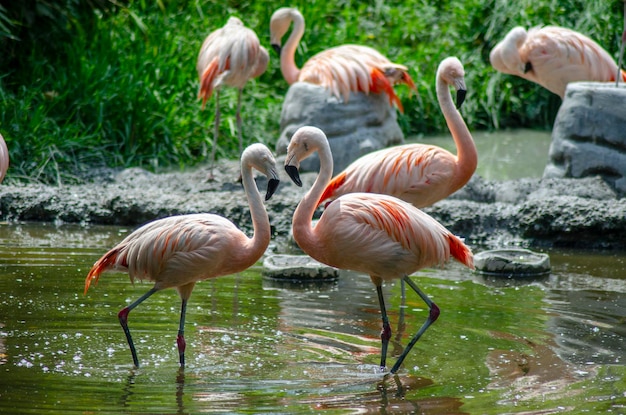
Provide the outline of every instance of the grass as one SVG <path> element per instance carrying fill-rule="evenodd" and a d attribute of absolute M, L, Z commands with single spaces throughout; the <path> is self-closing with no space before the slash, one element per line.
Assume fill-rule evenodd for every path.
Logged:
<path fill-rule="evenodd" d="M 284 4 L 301 9 L 308 25 L 297 55 L 298 66 L 318 51 L 343 43 L 358 43 L 374 47 L 395 61 L 407 65 L 418 87 L 418 95 L 411 96 L 406 88 L 398 88 L 406 113 L 398 118 L 405 135 L 418 136 L 446 131 L 434 92 L 435 70 L 440 59 L 455 54 L 465 65 L 469 93 L 462 112 L 471 130 L 526 127 L 550 130 L 561 99 L 529 81 L 494 72 L 487 61 L 490 49 L 515 25 L 557 24 L 581 31 L 601 44 L 616 57 L 623 19 L 622 0 L 606 2 L 535 0 L 508 1 L 504 0 L 392 1 L 295 1 L 287 4 L 259 1 L 219 2 L 196 0 L 137 0 L 123 5 L 110 1 L 96 0 L 100 7 L 66 15 L 62 25 L 38 34 L 34 26 L 28 36 L 16 26 L 9 27 L 6 8 L 0 10 L 0 47 L 6 58 L 0 64 L 0 130 L 8 144 L 12 158 L 8 179 L 59 183 L 75 181 L 94 168 L 139 166 L 153 170 L 192 166 L 205 161 L 211 147 L 214 100 L 209 101 L 203 112 L 197 99 L 198 82 L 194 64 L 201 44 L 208 33 L 224 24 L 229 15 L 237 15 L 257 33 L 262 43 L 269 49 L 269 19 L 274 10 Z M 268 71 L 245 87 L 243 98 L 244 139 L 246 143 L 258 141 L 273 146 L 278 136 L 281 104 L 288 87 L 280 74 L 278 58 L 272 51 Z M 222 116 L 218 157 L 237 158 L 237 142 L 235 126 L 236 91 L 226 88 L 221 95 Z M 75 0 L 28 0 L 57 12 L 56 4 L 75 6 Z"/>

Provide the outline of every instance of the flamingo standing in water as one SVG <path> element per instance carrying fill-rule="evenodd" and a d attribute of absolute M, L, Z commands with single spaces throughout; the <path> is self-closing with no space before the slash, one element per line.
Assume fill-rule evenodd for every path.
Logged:
<path fill-rule="evenodd" d="M 467 183 L 475 171 L 478 159 L 476 147 L 470 132 L 458 110 L 465 98 L 466 90 L 463 65 L 456 57 L 450 57 L 443 60 L 438 67 L 436 78 L 436 91 L 440 107 L 457 148 L 457 156 L 438 146 L 422 144 L 406 144 L 376 151 L 363 156 L 355 161 L 330 181 L 320 198 L 319 203 L 336 198 L 348 193 L 361 192 L 376 193 L 392 195 L 408 202 L 419 208 L 429 206 L 455 192 Z M 453 102 L 449 91 L 450 85 L 456 89 L 456 108 Z"/>
<path fill-rule="evenodd" d="M 403 112 L 403 107 L 393 88 L 393 84 L 404 83 L 413 90 L 417 89 L 405 66 L 392 62 L 380 53 L 369 47 L 351 44 L 338 46 L 321 52 L 310 58 L 300 70 L 295 63 L 295 54 L 298 44 L 304 33 L 305 23 L 302 15 L 296 8 L 280 8 L 273 13 L 270 22 L 271 45 L 280 55 L 281 72 L 289 85 L 298 82 L 306 82 L 319 85 L 329 90 L 331 94 L 347 103 L 351 92 L 376 93 L 385 93 L 389 96 L 390 105 L 395 104 L 399 110 Z M 285 44 L 281 47 L 281 41 L 293 21 L 293 28 Z"/>
<path fill-rule="evenodd" d="M 260 45 L 259 39 L 252 30 L 244 26 L 241 20 L 231 16 L 225 26 L 212 32 L 204 41 L 199 52 L 196 68 L 200 79 L 200 85 L 199 96 L 202 100 L 202 109 L 215 90 L 216 98 L 216 112 L 214 122 L 214 135 L 211 156 L 211 177 L 214 162 L 220 123 L 219 95 L 221 86 L 225 85 L 238 88 L 238 95 L 236 115 L 240 155 L 243 147 L 242 131 L 241 106 L 242 90 L 249 79 L 257 77 L 264 73 L 269 61 L 269 55 L 266 49 Z"/>
<path fill-rule="evenodd" d="M 147 224 L 133 232 L 96 262 L 85 279 L 85 295 L 93 280 L 96 284 L 101 273 L 118 270 L 128 272 L 132 283 L 135 279 L 155 281 L 152 289 L 118 313 L 119 320 L 127 338 L 135 367 L 139 366 L 136 350 L 127 323 L 128 313 L 156 292 L 166 288 L 176 288 L 182 300 L 177 343 L 181 368 L 185 365 L 184 354 L 185 350 L 184 327 L 187 302 L 196 283 L 203 280 L 240 272 L 252 266 L 264 253 L 270 241 L 271 231 L 267 213 L 253 177 L 253 168 L 265 174 L 269 179 L 265 200 L 269 199 L 278 187 L 279 180 L 273 155 L 266 146 L 258 143 L 247 147 L 241 158 L 242 183 L 250 208 L 254 232 L 253 238 L 249 238 L 226 218 L 213 214 L 193 214 L 168 217 Z"/>
<path fill-rule="evenodd" d="M 382 345 L 380 366 L 382 371 L 386 366 L 386 356 L 391 330 L 386 312 L 382 289 L 382 282 L 401 278 L 416 292 L 429 307 L 429 315 L 427 319 L 405 348 L 392 368 L 390 373 L 396 373 L 406 356 L 425 331 L 439 316 L 439 307 L 407 276 L 422 268 L 442 264 L 452 257 L 473 269 L 473 257 L 469 248 L 460 240 L 430 216 L 406 202 L 388 195 L 365 193 L 355 193 L 347 194 L 330 203 L 315 226 L 310 223 L 323 191 L 332 176 L 333 162 L 331 151 L 326 136 L 319 128 L 302 126 L 293 136 L 289 144 L 285 161 L 285 169 L 296 185 L 302 186 L 298 170 L 301 161 L 317 151 L 320 159 L 320 171 L 312 187 L 306 194 L 295 210 L 292 223 L 293 237 L 302 250 L 313 258 L 330 266 L 369 274 L 376 287 L 381 311 L 383 328 L 381 334 Z"/>
<path fill-rule="evenodd" d="M 534 27 L 527 31 L 521 27 L 515 27 L 490 51 L 490 62 L 495 69 L 501 72 L 518 76 L 536 83 L 564 98 L 566 87 L 569 82 L 583 81 L 602 82 L 616 82 L 616 73 L 626 82 L 626 72 L 619 69 L 613 58 L 603 48 L 590 38 L 570 29 L 556 26 Z"/>
<path fill-rule="evenodd" d="M 4 178 L 9 167 L 9 155 L 8 148 L 4 139 L 0 133 L 0 184 Z"/>

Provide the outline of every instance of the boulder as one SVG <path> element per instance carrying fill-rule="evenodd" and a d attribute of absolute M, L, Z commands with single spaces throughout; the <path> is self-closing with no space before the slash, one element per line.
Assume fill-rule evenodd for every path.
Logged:
<path fill-rule="evenodd" d="M 396 108 L 390 106 L 387 94 L 374 94 L 352 93 L 346 103 L 332 95 L 324 88 L 310 83 L 298 82 L 291 85 L 286 95 L 281 113 L 280 134 L 275 151 L 279 155 L 285 154 L 290 138 L 300 126 L 311 125 L 322 129 L 328 137 L 334 160 L 334 174 L 340 172 L 353 161 L 363 155 L 382 148 L 403 143 L 404 136 L 397 122 Z M 301 162 L 300 171 L 319 171 L 319 160 L 317 154 Z"/>
<path fill-rule="evenodd" d="M 620 194 L 626 194 L 626 85 L 621 82 L 617 88 L 614 83 L 577 82 L 568 84 L 563 102 L 556 116 L 552 134 L 552 141 L 549 152 L 549 161 L 544 171 L 543 178 L 562 178 L 567 177 L 578 178 L 599 175 Z"/>

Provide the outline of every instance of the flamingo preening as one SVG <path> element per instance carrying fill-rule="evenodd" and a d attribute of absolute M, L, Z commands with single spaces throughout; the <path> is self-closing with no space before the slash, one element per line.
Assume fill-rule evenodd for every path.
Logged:
<path fill-rule="evenodd" d="M 386 366 L 386 356 L 391 330 L 386 311 L 382 289 L 382 282 L 401 278 L 416 292 L 429 307 L 429 314 L 427 319 L 405 348 L 392 368 L 390 373 L 396 373 L 413 346 L 439 315 L 439 308 L 408 276 L 421 268 L 444 264 L 451 256 L 473 269 L 473 257 L 469 248 L 457 237 L 431 217 L 412 205 L 392 196 L 367 193 L 352 193 L 344 195 L 329 204 L 314 227 L 311 222 L 320 198 L 332 175 L 333 161 L 327 138 L 320 129 L 308 126 L 297 129 L 290 141 L 285 162 L 285 169 L 296 185 L 301 186 L 298 168 L 301 161 L 317 151 L 320 159 L 320 171 L 312 187 L 305 195 L 294 212 L 292 225 L 293 237 L 303 251 L 318 261 L 337 268 L 351 270 L 368 274 L 376 287 L 381 311 L 383 327 L 381 334 L 382 345 L 380 366 L 382 371 Z"/>
<path fill-rule="evenodd" d="M 389 98 L 390 105 L 395 104 L 399 110 L 403 111 L 402 103 L 393 88 L 394 84 L 403 83 L 413 90 L 417 90 L 405 65 L 394 63 L 374 49 L 365 46 L 348 44 L 334 47 L 321 52 L 312 57 L 299 70 L 295 63 L 295 53 L 299 42 L 304 34 L 305 24 L 303 16 L 296 8 L 285 8 L 277 9 L 273 14 L 270 21 L 271 46 L 280 54 L 280 65 L 282 73 L 287 83 L 291 85 L 295 82 L 306 82 L 319 85 L 329 90 L 331 94 L 347 103 L 351 92 L 376 93 L 386 93 Z M 286 42 L 282 46 L 282 38 L 287 32 L 293 22 L 293 28 Z"/>
<path fill-rule="evenodd" d="M 490 62 L 495 69 L 501 72 L 518 76 L 536 83 L 540 85 L 563 98 L 568 83 L 579 81 L 606 82 L 616 82 L 616 75 L 626 82 L 626 72 L 618 67 L 615 61 L 604 48 L 588 37 L 571 29 L 557 26 L 533 27 L 527 31 L 521 27 L 515 27 L 490 51 Z"/>
<path fill-rule="evenodd" d="M 199 96 L 202 100 L 202 108 L 204 109 L 206 102 L 212 95 L 214 90 L 216 97 L 216 112 L 214 122 L 214 134 L 211 155 L 211 177 L 215 158 L 215 152 L 219 133 L 220 113 L 219 102 L 220 86 L 225 85 L 237 88 L 238 92 L 236 116 L 239 145 L 239 154 L 241 154 L 243 147 L 241 109 L 241 101 L 242 91 L 248 80 L 259 76 L 265 72 L 269 61 L 269 55 L 266 49 L 260 45 L 259 39 L 252 30 L 244 26 L 241 20 L 231 16 L 225 26 L 212 32 L 203 42 L 198 56 L 196 68 L 200 79 L 200 85 Z"/>
<path fill-rule="evenodd" d="M 251 239 L 226 218 L 213 214 L 194 214 L 173 216 L 151 222 L 134 231 L 121 242 L 101 257 L 93 266 L 85 280 L 85 295 L 92 282 L 97 283 L 101 273 L 115 270 L 128 272 L 132 282 L 137 279 L 153 281 L 154 285 L 149 291 L 118 313 L 119 320 L 127 339 L 135 367 L 140 366 L 127 321 L 129 312 L 156 292 L 168 288 L 176 288 L 182 301 L 177 343 L 181 368 L 185 365 L 184 355 L 186 344 L 184 336 L 184 327 L 187 303 L 196 283 L 203 280 L 236 273 L 247 269 L 260 259 L 270 242 L 271 230 L 267 213 L 253 177 L 253 169 L 260 171 L 269 178 L 265 200 L 269 199 L 278 187 L 279 180 L 273 155 L 266 146 L 256 143 L 246 148 L 241 157 L 242 182 L 250 209 L 254 232 Z"/>

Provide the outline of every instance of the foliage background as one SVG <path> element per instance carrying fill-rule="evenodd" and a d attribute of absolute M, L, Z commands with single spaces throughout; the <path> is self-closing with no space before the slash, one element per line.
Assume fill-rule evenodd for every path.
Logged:
<path fill-rule="evenodd" d="M 208 34 L 225 23 L 229 15 L 236 15 L 257 32 L 262 44 L 269 48 L 269 19 L 275 8 L 294 5 L 304 13 L 307 27 L 297 55 L 298 66 L 319 50 L 343 43 L 360 43 L 376 48 L 393 60 L 409 67 L 420 94 L 411 96 L 406 88 L 398 88 L 406 113 L 398 118 L 406 136 L 419 136 L 445 132 L 445 123 L 439 111 L 434 89 L 435 66 L 446 56 L 455 55 L 464 62 L 469 92 L 462 112 L 471 129 L 529 128 L 550 129 L 561 99 L 538 86 L 524 80 L 495 72 L 488 63 L 489 50 L 513 27 L 552 24 L 573 28 L 593 38 L 616 58 L 623 24 L 623 1 L 489 0 L 308 1 L 296 0 L 291 2 L 174 0 L 0 0 L 0 131 L 9 145 L 11 160 L 8 180 L 37 180 L 51 184 L 82 180 L 98 168 L 139 166 L 153 170 L 191 166 L 204 162 L 210 148 L 214 101 L 202 112 L 197 97 L 198 84 L 195 63 L 201 43 Z M 245 142 L 261 141 L 273 147 L 278 134 L 280 111 L 288 86 L 281 76 L 277 57 L 271 50 L 270 65 L 266 73 L 248 84 L 244 92 L 243 114 Z M 235 122 L 236 91 L 226 88 L 222 94 L 222 118 L 218 157 L 237 157 Z"/>

